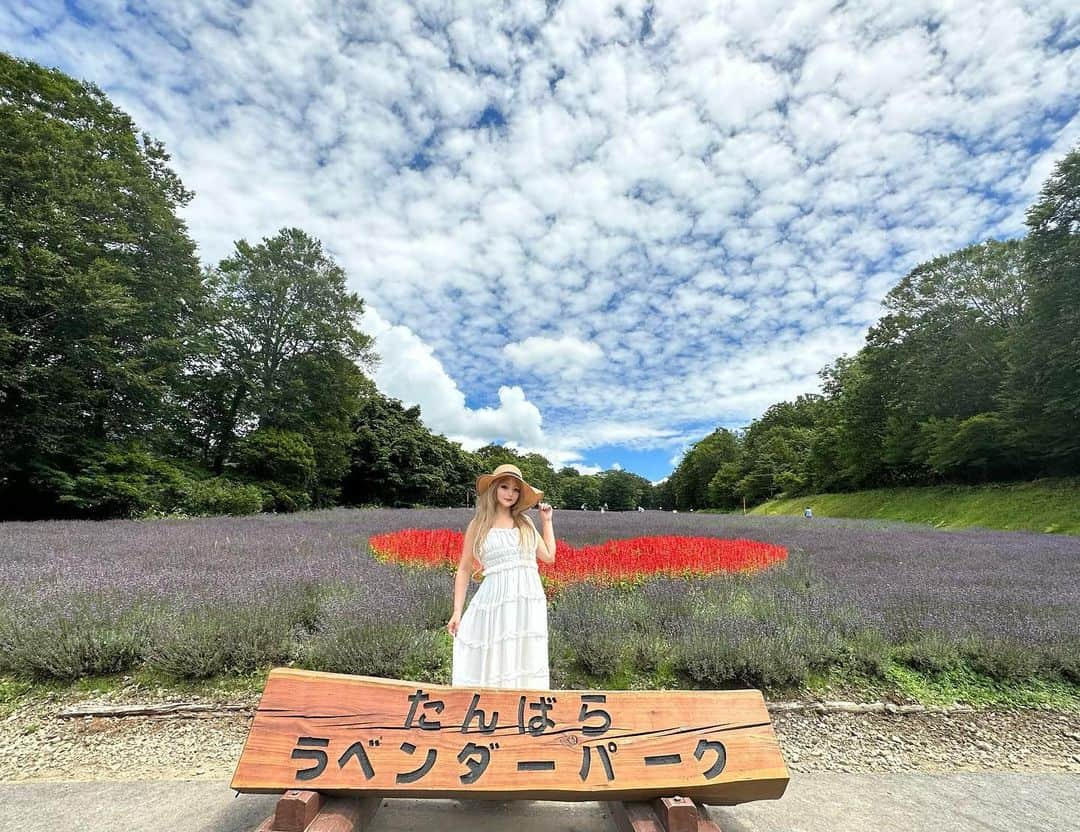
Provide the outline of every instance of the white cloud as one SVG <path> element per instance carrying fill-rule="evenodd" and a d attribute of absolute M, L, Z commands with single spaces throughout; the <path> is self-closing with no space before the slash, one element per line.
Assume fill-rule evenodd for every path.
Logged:
<path fill-rule="evenodd" d="M 540 374 L 558 376 L 571 380 L 580 378 L 587 370 L 601 361 L 603 357 L 603 351 L 594 343 L 582 340 L 571 335 L 565 335 L 558 338 L 539 336 L 532 336 L 521 341 L 507 344 L 504 348 L 504 353 L 517 366 Z"/>
<path fill-rule="evenodd" d="M 374 374 L 374 380 L 381 391 L 410 405 L 419 405 L 424 422 L 434 430 L 462 443 L 467 449 L 474 450 L 496 438 L 522 446 L 533 446 L 544 442 L 540 410 L 529 401 L 520 387 L 500 386 L 498 390 L 499 407 L 469 409 L 466 405 L 465 395 L 448 375 L 430 347 L 422 341 L 406 326 L 389 324 L 369 305 L 364 314 L 363 326 L 375 339 L 375 349 L 382 359 Z"/>
<path fill-rule="evenodd" d="M 556 469 L 569 465 L 584 473 L 596 473 L 603 469 L 579 463 L 582 452 L 592 447 L 617 441 L 630 443 L 665 436 L 665 432 L 638 425 L 605 425 L 602 430 L 586 435 L 570 436 L 557 441 L 544 435 L 541 413 L 519 386 L 500 386 L 498 390 L 499 407 L 468 408 L 463 392 L 447 373 L 429 345 L 425 344 L 406 326 L 389 324 L 370 304 L 365 311 L 361 325 L 375 340 L 375 350 L 382 357 L 374 373 L 374 381 L 382 392 L 410 406 L 419 405 L 424 423 L 433 430 L 461 443 L 467 450 L 474 450 L 496 439 L 523 453 L 538 452 L 550 460 Z"/>
<path fill-rule="evenodd" d="M 210 0 L 154 5 L 136 14 L 120 3 L 84 5 L 78 19 L 59 3 L 29 0 L 0 17 L 0 48 L 93 81 L 172 152 L 174 167 L 197 198 L 183 212 L 205 262 L 217 262 L 239 237 L 254 240 L 296 224 L 325 241 L 371 309 L 364 323 L 378 336 L 380 388 L 421 407 L 427 424 L 472 446 L 499 438 L 581 467 L 586 450 L 608 444 L 673 452 L 719 424 L 743 426 L 774 401 L 817 389 L 817 369 L 858 346 L 886 291 L 919 262 L 978 240 L 1024 233 L 1024 214 L 1055 162 L 1080 139 L 1080 18 L 1069 0 L 960 0 L 951 4 L 756 0 L 554 4 L 421 4 L 384 0 L 367 4 L 255 2 L 225 9 Z"/>

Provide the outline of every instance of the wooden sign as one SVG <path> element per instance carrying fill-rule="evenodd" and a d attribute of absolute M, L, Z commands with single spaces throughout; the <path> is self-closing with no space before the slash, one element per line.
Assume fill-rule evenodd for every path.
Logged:
<path fill-rule="evenodd" d="M 232 783 L 238 792 L 261 793 L 300 789 L 347 796 L 565 800 L 636 800 L 679 795 L 715 805 L 781 797 L 789 777 L 759 691 L 608 691 L 475 689 L 278 668 L 271 672 Z"/>

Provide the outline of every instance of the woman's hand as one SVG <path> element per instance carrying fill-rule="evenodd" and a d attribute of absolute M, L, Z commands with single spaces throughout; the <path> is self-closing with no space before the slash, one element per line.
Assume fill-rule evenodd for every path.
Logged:
<path fill-rule="evenodd" d="M 551 521 L 553 513 L 553 508 L 550 504 L 541 502 L 538 507 L 539 513 L 542 521 L 547 522 Z"/>
<path fill-rule="evenodd" d="M 458 613 L 454 613 L 448 623 L 447 628 L 448 631 L 452 636 L 456 637 L 460 623 L 461 615 Z"/>

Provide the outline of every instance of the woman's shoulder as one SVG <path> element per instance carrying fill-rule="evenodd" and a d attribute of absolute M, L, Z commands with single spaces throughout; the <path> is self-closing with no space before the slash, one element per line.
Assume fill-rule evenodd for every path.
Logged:
<path fill-rule="evenodd" d="M 520 529 L 520 533 L 523 545 L 530 545 L 534 544 L 539 534 L 531 518 L 527 515 L 523 515 L 524 524 L 524 528 Z"/>

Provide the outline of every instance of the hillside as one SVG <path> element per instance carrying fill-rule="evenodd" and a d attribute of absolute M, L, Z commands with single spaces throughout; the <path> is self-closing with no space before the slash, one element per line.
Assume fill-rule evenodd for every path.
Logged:
<path fill-rule="evenodd" d="M 944 528 L 960 528 L 972 526 L 1012 530 L 1023 530 L 1080 535 L 1080 479 L 1048 479 L 1030 482 L 972 486 L 955 485 L 911 488 L 878 489 L 848 493 L 821 494 L 790 499 L 775 499 L 755 508 L 749 513 L 760 515 L 799 515 L 809 505 L 815 516 L 890 519 L 924 523 Z"/>

